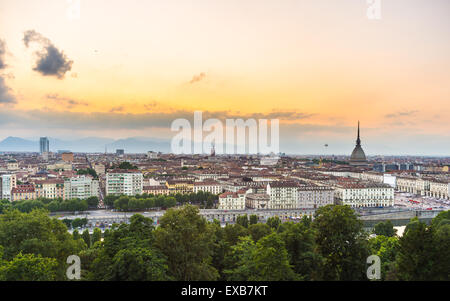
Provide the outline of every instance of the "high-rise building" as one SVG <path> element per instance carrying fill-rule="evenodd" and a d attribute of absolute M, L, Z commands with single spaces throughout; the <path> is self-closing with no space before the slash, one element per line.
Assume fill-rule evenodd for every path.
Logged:
<path fill-rule="evenodd" d="M 41 154 L 46 153 L 50 152 L 49 151 L 49 139 L 46 137 L 41 137 L 40 140 L 40 152 Z"/>

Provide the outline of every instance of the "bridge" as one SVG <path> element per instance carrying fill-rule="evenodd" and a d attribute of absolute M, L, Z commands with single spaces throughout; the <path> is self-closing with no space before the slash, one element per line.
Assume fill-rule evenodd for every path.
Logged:
<path fill-rule="evenodd" d="M 277 216 L 283 220 L 299 219 L 305 216 L 313 218 L 316 209 L 291 209 L 257 210 L 249 209 L 232 211 L 209 209 L 200 210 L 200 215 L 209 221 L 217 220 L 223 224 L 236 222 L 237 217 L 247 214 L 248 216 L 256 214 L 261 222 L 267 221 L 268 218 Z M 360 219 L 364 221 L 387 220 L 401 220 L 410 219 L 416 217 L 420 219 L 431 219 L 438 215 L 443 210 L 414 210 L 389 208 L 383 209 L 369 209 L 361 210 L 355 209 L 356 213 L 360 215 Z M 157 225 L 166 211 L 139 212 L 133 213 L 128 212 L 126 213 L 112 212 L 104 210 L 102 211 L 94 211 L 81 215 L 67 215 L 58 219 L 68 219 L 73 220 L 77 218 L 87 218 L 89 224 L 93 226 L 99 224 L 103 224 L 107 225 L 117 223 L 128 223 L 131 217 L 136 214 L 140 214 L 153 220 Z"/>

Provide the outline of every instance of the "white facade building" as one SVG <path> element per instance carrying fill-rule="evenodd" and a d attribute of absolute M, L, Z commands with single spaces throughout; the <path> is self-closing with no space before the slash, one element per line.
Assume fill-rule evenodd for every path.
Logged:
<path fill-rule="evenodd" d="M 129 196 L 140 195 L 143 193 L 143 174 L 138 171 L 115 170 L 107 173 L 106 178 L 106 195 L 127 195 Z"/>
<path fill-rule="evenodd" d="M 86 199 L 92 197 L 99 197 L 99 181 L 95 180 L 91 177 L 83 176 L 79 176 L 81 177 L 77 177 L 71 178 L 66 180 L 64 185 L 65 193 L 65 199 Z"/>
<path fill-rule="evenodd" d="M 222 193 L 223 192 L 223 188 L 222 185 L 217 182 L 213 181 L 208 181 L 204 182 L 194 182 L 193 192 L 196 193 L 197 193 L 200 191 L 207 192 L 217 195 Z"/>
<path fill-rule="evenodd" d="M 0 175 L 0 182 L 1 186 L 0 193 L 0 199 L 12 200 L 11 199 L 11 192 L 13 188 L 17 187 L 17 179 L 15 174 L 6 174 L 4 175 Z"/>
<path fill-rule="evenodd" d="M 246 206 L 245 202 L 246 198 L 246 196 L 245 198 L 246 192 L 242 190 L 241 191 L 235 192 L 226 192 L 220 195 L 219 198 L 219 205 L 218 209 L 221 210 L 244 210 Z"/>
<path fill-rule="evenodd" d="M 390 207 L 394 205 L 394 189 L 388 185 L 382 184 L 357 184 L 352 183 L 348 184 L 340 184 L 336 185 L 335 189 L 335 197 L 338 203 L 344 205 L 348 205 L 355 208 L 362 207 Z"/>

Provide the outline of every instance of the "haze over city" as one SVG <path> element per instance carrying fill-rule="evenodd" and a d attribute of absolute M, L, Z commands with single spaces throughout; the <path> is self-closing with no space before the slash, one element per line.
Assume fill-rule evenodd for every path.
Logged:
<path fill-rule="evenodd" d="M 166 139 L 171 138 L 170 123 L 177 118 L 192 119 L 194 111 L 200 110 L 209 118 L 280 118 L 280 151 L 292 154 L 348 154 L 353 149 L 358 119 L 362 122 L 362 143 L 368 155 L 383 154 L 404 155 L 448 155 L 450 126 L 448 119 L 450 111 L 450 60 L 450 21 L 447 17 L 450 3 L 445 0 L 428 1 L 418 0 L 383 1 L 381 20 L 369 20 L 366 14 L 367 4 L 364 0 L 341 1 L 322 0 L 316 1 L 285 0 L 282 5 L 272 0 L 220 1 L 127 1 L 125 10 L 123 1 L 81 1 L 80 14 L 70 19 L 66 1 L 44 0 L 19 0 L 0 2 L 0 137 L 0 141 L 8 137 L 18 137 L 35 141 L 44 136 L 67 140 L 96 137 L 118 140 L 135 137 Z"/>

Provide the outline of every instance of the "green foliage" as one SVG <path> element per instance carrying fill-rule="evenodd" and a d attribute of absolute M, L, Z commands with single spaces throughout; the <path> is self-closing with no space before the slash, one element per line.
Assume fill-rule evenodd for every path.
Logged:
<path fill-rule="evenodd" d="M 132 163 L 127 162 L 123 162 L 116 168 L 124 170 L 137 170 L 138 168 L 137 166 L 130 164 Z"/>
<path fill-rule="evenodd" d="M 347 281 L 367 279 L 366 274 L 366 260 L 369 254 L 366 235 L 363 229 L 362 223 L 357 217 L 354 211 L 348 206 L 338 206 L 331 205 L 322 207 L 317 210 L 312 225 L 316 232 L 316 238 L 318 253 L 324 258 L 323 273 L 324 280 L 345 280 Z"/>
<path fill-rule="evenodd" d="M 197 281 L 201 280 L 206 281 L 216 280 L 219 276 L 217 270 L 211 265 L 214 241 L 214 229 L 213 225 L 207 223 L 205 219 L 199 215 L 199 209 L 193 206 L 188 205 L 179 210 L 169 209 L 166 213 L 160 220 L 160 227 L 155 230 L 155 245 L 168 259 L 169 275 L 178 280 L 185 281 Z"/>
<path fill-rule="evenodd" d="M 241 215 L 236 218 L 236 223 L 246 228 L 248 228 L 249 222 L 249 220 L 247 214 L 243 215 Z"/>
<path fill-rule="evenodd" d="M 166 281 L 171 279 L 167 274 L 167 270 L 168 268 L 165 259 L 157 255 L 155 251 L 142 248 L 134 248 L 132 249 L 128 249 L 120 250 L 114 257 L 112 261 L 111 272 L 111 278 L 108 280 L 117 281 Z"/>
<path fill-rule="evenodd" d="M 83 219 L 77 218 L 76 219 L 72 221 L 72 227 L 74 228 L 78 228 L 85 227 L 87 225 L 88 221 L 86 218 L 81 218 Z"/>
<path fill-rule="evenodd" d="M 99 204 L 99 198 L 95 196 L 94 196 L 92 197 L 91 197 L 86 200 L 88 204 L 89 208 L 97 208 Z"/>
<path fill-rule="evenodd" d="M 397 262 L 398 268 L 398 278 L 401 280 L 429 280 L 433 278 L 432 271 L 433 259 L 432 252 L 433 244 L 431 231 L 427 227 L 425 223 L 420 222 L 417 220 L 413 220 L 405 230 L 404 234 L 400 240 Z"/>
<path fill-rule="evenodd" d="M 83 242 L 74 240 L 72 236 L 68 233 L 66 225 L 62 221 L 49 217 L 45 211 L 33 211 L 30 213 L 22 213 L 17 210 L 9 211 L 0 216 L 0 243 L 3 247 L 3 259 L 10 261 L 20 253 L 27 254 L 41 255 L 42 257 L 55 259 L 58 264 L 58 269 L 57 280 L 65 279 L 65 262 L 68 256 L 75 254 L 82 250 L 85 246 Z"/>
<path fill-rule="evenodd" d="M 86 168 L 88 169 L 81 169 L 77 171 L 77 175 L 89 175 L 93 177 L 94 179 L 98 179 L 98 176 L 95 170 L 91 168 Z"/>
<path fill-rule="evenodd" d="M 92 244 L 93 246 L 96 242 L 100 242 L 102 237 L 102 233 L 100 229 L 96 228 L 95 228 L 93 232 L 92 239 Z"/>
<path fill-rule="evenodd" d="M 267 225 L 272 228 L 272 229 L 276 231 L 281 224 L 281 221 L 279 217 L 277 216 L 273 217 L 271 217 L 267 219 Z"/>
<path fill-rule="evenodd" d="M 395 236 L 397 231 L 394 227 L 391 221 L 389 219 L 388 221 L 382 222 L 377 223 L 374 228 L 374 234 L 379 235 L 385 236 L 387 237 L 391 237 Z"/>
<path fill-rule="evenodd" d="M 215 204 L 218 200 L 218 195 L 215 195 L 208 192 L 199 191 L 198 193 L 183 194 L 179 194 L 179 193 L 174 196 L 177 202 L 178 203 L 182 205 L 190 204 L 197 205 L 202 208 L 205 209 L 213 209 L 215 205 Z"/>
<path fill-rule="evenodd" d="M 168 268 L 166 259 L 160 251 L 153 246 L 154 238 L 154 230 L 153 221 L 140 215 L 133 215 L 130 221 L 130 224 L 114 225 L 112 229 L 105 233 L 103 242 L 98 242 L 93 245 L 90 252 L 82 252 L 83 259 L 84 257 L 87 263 L 85 267 L 86 271 L 85 279 L 89 280 L 106 281 L 125 281 L 144 280 L 151 281 L 168 280 L 172 279 L 167 274 Z"/>
<path fill-rule="evenodd" d="M 252 225 L 257 224 L 259 220 L 258 216 L 256 215 L 251 215 L 249 219 L 249 224 Z"/>
<path fill-rule="evenodd" d="M 58 264 L 55 258 L 44 258 L 40 255 L 19 253 L 10 261 L 0 261 L 0 281 L 54 281 L 58 279 Z"/>
<path fill-rule="evenodd" d="M 396 256 L 398 251 L 399 243 L 399 237 L 390 237 L 379 235 L 368 240 L 369 244 L 370 254 L 379 256 L 381 261 L 381 276 L 382 280 L 391 280 L 395 279 L 395 264 Z"/>
<path fill-rule="evenodd" d="M 262 238 L 272 233 L 272 229 L 266 224 L 253 224 L 248 227 L 248 231 L 251 236 L 252 239 L 256 242 L 260 240 Z"/>
<path fill-rule="evenodd" d="M 91 245 L 91 237 L 88 229 L 87 229 L 85 230 L 84 230 L 81 236 L 81 237 L 88 247 L 88 249 Z"/>
<path fill-rule="evenodd" d="M 310 219 L 303 219 L 301 223 L 295 224 L 291 222 L 282 224 L 278 229 L 278 232 L 281 238 L 284 242 L 290 258 L 290 264 L 292 265 L 294 272 L 301 276 L 302 279 L 307 280 L 321 280 L 322 276 L 321 273 L 323 262 L 323 257 L 316 252 L 315 232 L 309 225 Z"/>
<path fill-rule="evenodd" d="M 34 200 L 27 200 L 17 201 L 8 205 L 0 203 L 0 209 L 5 208 L 16 209 L 24 213 L 28 213 L 36 209 L 45 209 L 51 212 L 58 212 L 67 211 L 71 212 L 80 211 L 80 212 L 87 211 L 89 207 L 87 200 L 72 199 L 68 200 L 57 199 L 53 200 L 41 198 Z"/>
<path fill-rule="evenodd" d="M 278 234 L 272 233 L 256 243 L 249 237 L 240 238 L 240 242 L 235 246 L 232 247 L 231 260 L 233 263 L 230 268 L 224 272 L 228 280 L 233 281 L 290 281 L 299 279 L 292 269 L 289 263 L 289 257 L 283 241 Z"/>

